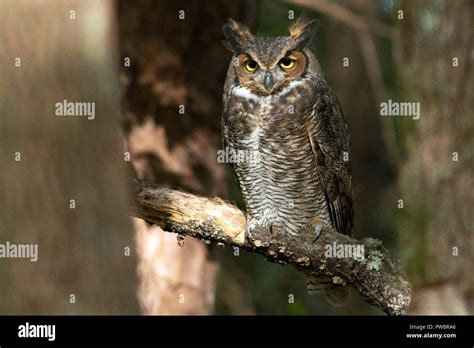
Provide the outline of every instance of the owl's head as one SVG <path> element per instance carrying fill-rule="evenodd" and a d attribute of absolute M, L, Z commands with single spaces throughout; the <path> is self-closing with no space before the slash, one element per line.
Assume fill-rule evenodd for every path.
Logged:
<path fill-rule="evenodd" d="M 235 77 L 239 79 L 239 84 L 246 87 L 256 94 L 267 95 L 278 92 L 292 81 L 299 80 L 306 75 L 314 57 L 307 48 L 316 31 L 316 21 L 300 18 L 289 30 L 290 36 L 272 37 L 257 37 L 251 33 L 248 27 L 231 19 L 223 27 L 225 38 L 224 45 L 234 53 L 233 65 Z"/>

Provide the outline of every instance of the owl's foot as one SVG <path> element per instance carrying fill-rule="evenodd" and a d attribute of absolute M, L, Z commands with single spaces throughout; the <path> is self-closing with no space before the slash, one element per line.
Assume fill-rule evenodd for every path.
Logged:
<path fill-rule="evenodd" d="M 309 224 L 305 226 L 302 227 L 301 232 L 305 234 L 310 233 L 315 235 L 315 240 L 314 238 L 313 243 L 318 239 L 321 234 L 321 233 L 326 225 L 324 221 L 323 220 L 319 218 L 314 218 L 316 219 L 311 220 Z"/>
<path fill-rule="evenodd" d="M 267 232 L 268 230 L 262 225 L 260 223 L 257 219 L 252 218 L 248 218 L 246 226 L 247 238 L 250 241 L 254 240 L 255 238 L 254 239 L 255 234 L 262 233 L 259 231 L 263 231 Z"/>

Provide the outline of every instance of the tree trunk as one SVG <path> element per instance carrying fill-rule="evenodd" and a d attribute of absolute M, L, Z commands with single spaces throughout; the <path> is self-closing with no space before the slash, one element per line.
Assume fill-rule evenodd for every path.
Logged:
<path fill-rule="evenodd" d="M 200 1 L 123 1 L 119 2 L 120 41 L 122 53 L 122 75 L 125 88 L 125 116 L 123 122 L 127 147 L 131 154 L 133 167 L 136 177 L 208 195 L 226 196 L 227 170 L 224 165 L 217 163 L 217 149 L 221 147 L 220 134 L 220 120 L 222 88 L 230 54 L 221 46 L 222 26 L 230 16 L 241 17 L 248 7 L 247 2 L 211 1 L 204 4 Z M 142 220 L 134 219 L 139 260 L 138 272 L 140 280 L 139 297 L 142 311 L 147 314 L 207 314 L 212 311 L 214 300 L 214 285 L 218 265 L 209 258 L 207 246 L 196 239 L 186 238 L 183 248 L 179 246 L 176 236 L 165 233 L 158 227 L 151 227 Z M 128 67 L 127 58 L 131 61 Z"/>
<path fill-rule="evenodd" d="M 135 294 L 135 287 L 132 226 L 127 216 L 129 211 L 126 172 L 120 141 L 119 113 L 120 97 L 114 24 L 114 10 L 112 1 L 54 1 L 42 2 L 20 1 L 0 1 L 0 143 L 2 186 L 0 193 L 0 242 L 38 244 L 38 260 L 32 263 L 27 259 L 0 259 L 0 313 L 5 314 L 132 314 L 138 312 Z M 66 100 L 72 102 L 95 102 L 95 118 L 57 116 L 56 104 Z M 96 25 L 91 27 L 91 17 Z"/>
<path fill-rule="evenodd" d="M 472 30 L 474 11 L 473 1 L 403 1 L 400 6 L 404 18 L 399 20 L 399 65 L 407 101 L 420 103 L 421 116 L 419 120 L 404 120 L 406 127 L 407 158 L 400 174 L 401 197 L 404 201 L 404 207 L 401 211 L 402 257 L 411 279 L 416 287 L 413 300 L 412 314 L 460 314 L 473 313 L 474 275 L 472 271 L 474 243 L 472 209 L 474 205 L 473 184 L 473 137 L 474 133 L 472 113 L 473 86 L 473 41 Z"/>

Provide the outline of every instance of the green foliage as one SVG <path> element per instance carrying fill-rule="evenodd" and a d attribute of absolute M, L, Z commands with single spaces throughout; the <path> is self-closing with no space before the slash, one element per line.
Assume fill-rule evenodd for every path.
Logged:
<path fill-rule="evenodd" d="M 261 1 L 259 22 L 256 34 L 260 36 L 283 36 L 288 35 L 288 27 L 291 22 L 288 18 L 288 11 L 293 10 L 295 11 L 295 19 L 302 13 L 300 9 L 291 7 L 286 3 L 268 0 Z M 281 20 L 286 18 L 288 21 Z"/>
<path fill-rule="evenodd" d="M 306 315 L 310 314 L 307 307 L 300 301 L 296 299 L 294 303 L 289 303 L 287 307 L 287 314 L 290 315 Z"/>

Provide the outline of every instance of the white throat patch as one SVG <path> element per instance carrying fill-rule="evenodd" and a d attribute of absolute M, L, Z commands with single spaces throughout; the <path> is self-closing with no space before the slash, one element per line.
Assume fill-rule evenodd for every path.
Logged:
<path fill-rule="evenodd" d="M 242 86 L 233 87 L 231 91 L 231 95 L 254 101 L 265 101 L 270 98 L 277 96 L 284 95 L 291 91 L 294 88 L 303 84 L 305 81 L 303 78 L 302 80 L 294 81 L 290 82 L 287 86 L 277 93 L 267 96 L 262 96 L 254 93 L 246 87 Z"/>

